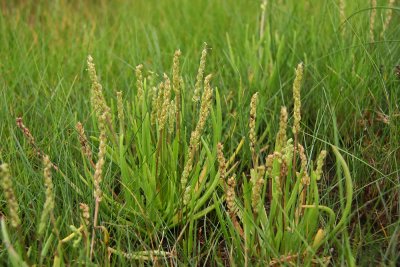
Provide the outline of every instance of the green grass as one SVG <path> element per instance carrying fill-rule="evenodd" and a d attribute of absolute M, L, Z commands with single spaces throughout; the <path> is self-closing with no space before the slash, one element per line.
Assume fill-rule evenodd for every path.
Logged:
<path fill-rule="evenodd" d="M 346 2 L 346 22 L 340 21 L 338 1 L 269 1 L 265 14 L 264 34 L 260 37 L 261 10 L 259 1 L 121 1 L 39 1 L 34 5 L 28 1 L 2 2 L 0 17 L 0 162 L 9 164 L 23 225 L 18 232 L 10 225 L 4 193 L 0 194 L 3 234 L 0 249 L 0 265 L 10 264 L 14 254 L 7 252 L 7 243 L 14 244 L 18 255 L 29 254 L 30 263 L 53 264 L 56 254 L 66 265 L 89 264 L 88 246 L 91 236 L 83 236 L 76 248 L 71 241 L 58 247 L 57 234 L 50 223 L 43 237 L 37 237 L 36 233 L 45 200 L 42 162 L 16 125 L 15 119 L 21 116 L 35 138 L 37 146 L 47 154 L 63 173 L 52 171 L 56 199 L 54 216 L 61 239 L 71 234 L 70 224 L 79 227 L 79 202 L 88 203 L 93 216 L 94 204 L 91 166 L 82 154 L 75 127 L 78 120 L 83 123 L 97 161 L 99 126 L 90 101 L 91 84 L 86 64 L 87 55 L 93 56 L 106 100 L 111 109 L 117 140 L 108 132 L 107 153 L 102 186 L 105 195 L 100 207 L 99 222 L 109 233 L 109 244 L 105 244 L 99 229 L 93 264 L 107 265 L 107 246 L 132 254 L 134 259 L 113 255 L 110 264 L 154 264 L 148 254 L 157 250 L 159 265 L 234 264 L 262 265 L 308 251 L 306 256 L 289 259 L 296 264 L 316 262 L 323 264 L 328 256 L 337 265 L 348 263 L 396 265 L 399 261 L 400 114 L 400 78 L 395 73 L 395 66 L 400 64 L 399 27 L 400 7 L 394 7 L 391 24 L 381 37 L 387 2 L 378 0 L 373 43 L 370 36 L 370 2 L 361 0 Z M 293 236 L 273 237 L 282 225 L 281 219 L 295 214 L 266 199 L 261 218 L 253 216 L 250 196 L 254 166 L 248 140 L 250 103 L 251 96 L 258 91 L 256 130 L 258 138 L 256 147 L 261 165 L 275 149 L 275 137 L 279 129 L 280 106 L 287 106 L 290 126 L 293 121 L 292 87 L 296 65 L 304 61 L 305 71 L 302 86 L 302 120 L 299 141 L 305 148 L 309 174 L 316 167 L 314 162 L 322 148 L 328 151 L 322 177 L 313 187 L 309 201 L 331 209 L 335 215 L 331 226 L 326 210 L 307 209 L 304 219 L 308 229 L 296 228 Z M 176 49 L 182 50 L 181 69 L 183 78 L 181 135 L 167 134 L 160 138 L 159 126 L 150 126 L 151 97 L 137 101 L 135 66 L 143 63 L 145 78 L 150 70 L 156 73 L 156 85 L 161 81 L 164 72 L 172 78 L 172 58 Z M 186 160 L 191 131 L 196 127 L 199 107 L 191 102 L 200 57 L 204 41 L 209 47 L 205 74 L 213 73 L 211 84 L 214 89 L 212 106 L 196 156 L 189 183 L 194 189 L 199 178 L 203 179 L 199 189 L 192 193 L 190 203 L 184 207 L 180 178 Z M 217 145 L 220 141 L 227 161 L 236 151 L 235 164 L 237 204 L 242 215 L 239 221 L 244 231 L 244 238 L 232 223 L 225 201 L 224 187 L 219 182 Z M 119 132 L 116 91 L 123 91 L 125 117 L 125 132 Z M 319 227 L 328 231 L 318 251 L 313 250 L 313 239 Z M 21 239 L 25 240 L 25 247 L 15 246 Z M 353 192 L 353 200 L 349 209 L 349 192 Z M 341 154 L 334 153 L 330 145 L 336 146 Z M 288 181 L 286 191 L 296 186 Z M 352 181 L 352 191 L 348 187 L 348 176 Z M 277 213 L 271 214 L 272 205 L 277 207 Z M 146 84 L 146 94 L 151 91 L 150 84 Z M 268 185 L 261 194 L 267 196 Z M 173 253 L 172 259 L 162 253 Z M 332 237 L 328 230 L 337 231 Z"/>

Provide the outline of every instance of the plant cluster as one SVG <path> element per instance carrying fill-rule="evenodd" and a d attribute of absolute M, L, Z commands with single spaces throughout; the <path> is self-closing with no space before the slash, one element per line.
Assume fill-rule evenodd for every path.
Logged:
<path fill-rule="evenodd" d="M 34 138 L 20 117 L 16 120 L 18 126 L 43 162 L 46 201 L 34 236 L 41 250 L 32 253 L 30 244 L 22 238 L 20 214 L 8 165 L 1 165 L 1 176 L 4 193 L 9 207 L 8 216 L 1 219 L 2 234 L 11 262 L 16 266 L 27 266 L 35 263 L 59 266 L 69 263 L 88 264 L 92 262 L 111 264 L 116 255 L 129 260 L 179 262 L 184 258 L 188 258 L 199 246 L 196 230 L 200 221 L 207 216 L 217 224 L 221 231 L 220 239 L 225 247 L 231 263 L 261 263 L 273 265 L 285 263 L 326 263 L 330 260 L 327 251 L 336 234 L 343 230 L 348 221 L 352 198 L 352 183 L 348 167 L 336 147 L 331 147 L 345 175 L 346 187 L 346 204 L 340 216 L 330 208 L 320 203 L 320 190 L 318 185 L 327 151 L 323 150 L 314 163 L 307 158 L 305 148 L 300 144 L 301 125 L 301 110 L 300 91 L 305 66 L 301 63 L 297 66 L 293 89 L 293 138 L 288 138 L 288 111 L 286 107 L 281 108 L 279 128 L 273 148 L 268 156 L 262 157 L 260 140 L 257 136 L 257 119 L 258 93 L 254 94 L 250 103 L 248 146 L 251 154 L 252 168 L 244 171 L 238 170 L 239 153 L 245 146 L 245 138 L 238 144 L 235 152 L 228 159 L 224 156 L 221 102 L 218 89 L 212 87 L 212 74 L 205 75 L 207 49 L 205 45 L 201 58 L 193 91 L 189 90 L 191 84 L 182 75 L 180 68 L 180 49 L 175 52 L 172 64 L 172 77 L 164 73 L 160 80 L 149 76 L 144 79 L 143 64 L 136 67 L 136 92 L 134 102 L 125 102 L 123 93 L 119 91 L 111 102 L 106 101 L 92 56 L 87 58 L 87 67 L 91 83 L 91 104 L 94 125 L 99 135 L 87 137 L 82 122 L 76 124 L 77 140 L 80 144 L 83 166 L 81 177 L 83 182 L 93 193 L 93 205 L 79 203 L 80 216 L 76 226 L 71 224 L 68 236 L 61 236 L 59 227 L 61 218 L 54 213 L 55 202 L 52 169 L 60 175 L 80 194 L 84 189 L 73 183 L 36 144 Z M 117 243 L 112 237 L 117 224 L 127 226 L 131 232 L 141 236 L 148 249 L 131 251 L 127 248 L 115 247 Z M 173 245 L 166 245 L 160 237 L 162 231 L 178 233 Z M 71 259 L 64 253 L 65 247 L 71 246 L 82 251 L 80 259 Z M 10 222 L 11 227 L 18 238 L 11 242 L 6 221 Z M 197 114 L 197 120 L 187 121 L 187 113 Z M 115 179 L 106 175 L 106 167 L 116 173 Z M 94 145 L 98 147 L 96 157 L 93 149 Z"/>

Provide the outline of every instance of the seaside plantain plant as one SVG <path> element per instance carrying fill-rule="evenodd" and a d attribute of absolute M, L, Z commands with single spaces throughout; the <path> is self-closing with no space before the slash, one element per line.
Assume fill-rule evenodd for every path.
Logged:
<path fill-rule="evenodd" d="M 135 101 L 124 106 L 122 92 L 117 92 L 117 111 L 115 112 L 108 107 L 102 94 L 102 89 L 96 74 L 92 58 L 88 57 L 88 66 L 92 81 L 92 106 L 97 116 L 97 125 L 106 132 L 106 138 L 109 142 L 106 151 L 106 158 L 112 162 L 119 172 L 119 192 L 123 199 L 122 203 L 112 197 L 112 192 L 102 192 L 107 201 L 116 205 L 122 205 L 127 218 L 133 216 L 138 216 L 142 222 L 143 227 L 149 223 L 165 222 L 169 227 L 178 224 L 182 218 L 199 213 L 203 215 L 206 210 L 201 210 L 204 195 L 210 195 L 217 185 L 215 177 L 215 170 L 210 168 L 215 160 L 216 150 L 212 151 L 213 144 L 208 144 L 203 133 L 210 113 L 214 90 L 211 87 L 211 74 L 204 79 L 204 91 L 201 98 L 198 122 L 188 138 L 188 130 L 182 122 L 185 110 L 185 103 L 181 101 L 183 81 L 179 71 L 179 63 L 180 51 L 175 51 L 172 81 L 165 73 L 161 82 L 155 86 L 148 80 L 143 79 L 141 64 L 136 69 L 137 83 L 137 93 Z M 216 120 L 221 118 L 219 99 L 217 94 L 217 108 L 212 112 L 214 141 L 221 137 L 221 130 L 218 126 Z M 199 194 L 205 187 L 206 182 L 214 185 L 207 188 L 208 194 Z M 88 174 L 91 166 L 97 167 L 92 163 L 88 165 Z M 86 151 L 87 162 L 92 162 Z M 86 145 L 82 145 L 84 152 Z"/>
<path fill-rule="evenodd" d="M 332 150 L 339 164 L 343 169 L 346 187 L 346 204 L 340 217 L 330 208 L 320 203 L 320 190 L 317 185 L 322 175 L 323 166 L 327 151 L 322 150 L 314 163 L 307 160 L 305 149 L 300 143 L 299 139 L 301 114 L 300 89 L 303 73 L 303 66 L 301 62 L 296 69 L 296 76 L 293 86 L 294 109 L 293 122 L 293 138 L 287 137 L 288 115 L 286 106 L 281 108 L 279 131 L 276 137 L 274 149 L 265 159 L 263 164 L 258 164 L 262 160 L 258 155 L 256 129 L 257 93 L 253 95 L 250 106 L 249 139 L 253 162 L 249 173 L 238 175 L 231 169 L 228 176 L 226 161 L 224 157 L 222 144 L 218 144 L 219 175 L 225 185 L 225 194 L 222 198 L 215 193 L 214 198 L 215 204 L 220 203 L 224 198 L 226 205 L 226 210 L 220 204 L 216 210 L 221 222 L 228 222 L 220 224 L 229 251 L 229 258 L 232 263 L 242 263 L 246 265 L 258 264 L 262 266 L 271 265 L 303 265 L 318 264 L 325 265 L 329 263 L 330 259 L 328 247 L 321 249 L 324 245 L 330 244 L 348 221 L 351 208 L 353 189 L 349 170 L 343 158 L 336 147 L 332 145 Z M 354 261 L 348 260 L 349 265 Z"/>
<path fill-rule="evenodd" d="M 133 101 L 127 103 L 122 92 L 117 92 L 110 106 L 106 101 L 91 55 L 87 60 L 89 75 L 92 83 L 91 100 L 93 124 L 100 136 L 87 137 L 82 122 L 77 122 L 76 127 L 83 163 L 83 169 L 80 175 L 81 180 L 93 193 L 93 208 L 83 202 L 79 204 L 80 213 L 78 226 L 70 225 L 67 236 L 60 236 L 60 219 L 54 212 L 55 201 L 50 169 L 57 171 L 80 197 L 87 190 L 80 188 L 65 175 L 36 144 L 32 134 L 19 117 L 17 124 L 39 157 L 43 159 L 46 190 L 46 200 L 35 236 L 40 248 L 35 256 L 22 237 L 17 203 L 7 164 L 1 167 L 2 184 L 9 207 L 9 219 L 17 237 L 15 244 L 11 244 L 5 220 L 1 219 L 3 241 L 8 251 L 11 263 L 15 266 L 29 265 L 33 262 L 58 266 L 71 263 L 88 265 L 93 262 L 108 265 L 115 259 L 112 254 L 118 255 L 127 260 L 154 261 L 173 259 L 175 263 L 185 263 L 198 252 L 196 236 L 197 222 L 209 214 L 219 225 L 225 246 L 230 248 L 230 263 L 260 264 L 305 263 L 326 263 L 330 258 L 325 256 L 326 244 L 330 244 L 348 220 L 352 196 L 352 183 L 346 163 L 336 148 L 332 149 L 345 174 L 346 186 L 346 204 L 340 218 L 329 208 L 320 204 L 318 182 L 322 174 L 323 162 L 327 152 L 322 151 L 314 168 L 307 160 L 304 147 L 299 143 L 300 125 L 300 86 L 302 81 L 303 65 L 298 66 L 293 88 L 294 96 L 294 114 L 293 139 L 287 137 L 288 112 L 284 106 L 281 110 L 280 127 L 273 152 L 264 160 L 258 150 L 256 125 L 258 93 L 252 97 L 250 105 L 249 139 L 252 165 L 249 174 L 238 173 L 236 158 L 245 143 L 243 138 L 229 159 L 225 159 L 221 142 L 223 138 L 221 103 L 218 90 L 211 87 L 212 75 L 204 76 L 207 51 L 206 46 L 202 54 L 193 92 L 186 90 L 185 80 L 180 71 L 180 50 L 174 53 L 171 79 L 166 73 L 159 79 L 152 73 L 144 79 L 143 65 L 136 66 L 136 88 Z M 129 247 L 120 247 L 118 240 L 112 239 L 118 225 L 128 226 L 131 232 L 141 236 L 132 252 Z M 164 230 L 174 235 L 174 246 L 166 246 L 159 236 Z M 67 259 L 65 250 L 71 247 L 80 250 L 80 259 Z M 103 173 L 107 162 L 115 175 L 113 179 Z M 97 157 L 92 150 L 91 143 L 98 144 Z M 232 252 L 241 249 L 242 253 Z"/>

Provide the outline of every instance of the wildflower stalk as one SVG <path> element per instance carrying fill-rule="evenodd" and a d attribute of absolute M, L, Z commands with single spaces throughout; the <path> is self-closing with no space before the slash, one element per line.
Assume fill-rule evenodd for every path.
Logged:
<path fill-rule="evenodd" d="M 160 112 L 158 116 L 158 122 L 159 136 L 157 145 L 156 166 L 156 177 L 158 176 L 158 172 L 159 158 L 161 154 L 162 156 L 162 143 L 164 132 L 164 131 L 168 117 L 169 109 L 170 105 L 171 87 L 170 81 L 167 75 L 165 74 L 164 73 L 163 96 L 163 103 L 162 103 Z M 159 95 L 161 92 L 160 90 Z"/>
<path fill-rule="evenodd" d="M 196 80 L 194 94 L 192 100 L 192 101 L 196 103 L 199 102 L 200 98 L 201 86 L 202 84 L 205 67 L 206 62 L 207 50 L 207 45 L 205 42 L 201 57 L 197 75 Z"/>
<path fill-rule="evenodd" d="M 91 105 L 95 112 L 97 119 L 98 123 L 101 124 L 107 125 L 109 129 L 114 137 L 114 141 L 118 144 L 118 140 L 115 134 L 114 128 L 112 124 L 110 109 L 106 102 L 105 98 L 104 98 L 102 86 L 99 81 L 96 71 L 94 61 L 93 63 L 93 59 L 89 54 L 87 61 L 89 75 L 92 83 L 91 94 Z M 105 120 L 102 119 L 103 114 L 105 116 Z M 103 127 L 102 125 L 99 125 L 99 129 Z"/>
<path fill-rule="evenodd" d="M 219 175 L 221 183 L 225 186 L 226 172 L 227 165 L 226 160 L 223 153 L 223 145 L 220 143 L 218 143 L 217 148 L 217 157 L 219 165 Z"/>
<path fill-rule="evenodd" d="M 100 185 L 102 178 L 103 167 L 105 163 L 106 143 L 107 139 L 106 138 L 106 130 L 104 124 L 105 119 L 106 121 L 106 112 L 100 117 L 100 121 L 99 125 L 101 126 L 100 131 L 100 135 L 99 140 L 100 140 L 98 156 L 98 162 L 97 160 L 94 176 L 94 187 L 95 207 L 93 223 L 92 238 L 90 252 L 90 257 L 92 260 L 94 250 L 95 236 L 95 230 L 97 227 L 99 205 L 102 199 L 102 191 Z"/>
<path fill-rule="evenodd" d="M 192 131 L 188 151 L 188 158 L 185 165 L 181 178 L 181 187 L 182 191 L 185 191 L 188 180 L 189 175 L 193 167 L 193 164 L 195 153 L 199 145 L 200 139 L 207 119 L 210 111 L 211 102 L 213 91 L 210 85 L 210 81 L 212 77 L 211 73 L 205 79 L 205 88 L 202 96 L 200 110 L 199 119 L 197 123 L 196 127 L 194 131 Z"/>
<path fill-rule="evenodd" d="M 235 191 L 236 183 L 236 176 L 234 175 L 230 177 L 227 182 L 226 197 L 226 201 L 229 213 L 231 217 L 236 217 L 235 197 L 236 195 Z"/>
<path fill-rule="evenodd" d="M 22 255 L 24 260 L 27 261 L 28 259 L 25 249 L 24 240 L 22 236 L 21 229 L 21 220 L 19 216 L 19 205 L 14 191 L 8 164 L 4 163 L 0 165 L 0 178 L 1 184 L 6 202 L 8 206 L 11 225 L 16 231 L 18 238 L 19 243 L 17 244 L 18 250 Z M 2 226 L 6 227 L 5 223 L 2 218 Z M 8 234 L 3 232 L 3 237 L 5 239 L 4 234 Z"/>
<path fill-rule="evenodd" d="M 81 145 L 81 149 L 83 153 L 88 159 L 92 167 L 95 168 L 95 165 L 92 158 L 92 151 L 89 145 L 89 143 L 87 137 L 85 133 L 84 128 L 81 122 L 78 122 L 76 125 L 76 129 L 78 133 L 79 137 L 79 141 Z"/>
<path fill-rule="evenodd" d="M 10 172 L 8 168 L 8 164 L 4 164 L 0 165 L 0 170 L 1 184 L 3 188 L 4 196 L 4 197 L 8 205 L 9 213 L 10 211 L 10 216 L 11 226 L 15 228 L 18 228 L 21 224 L 21 220 L 18 215 L 19 207 L 18 202 L 13 189 L 12 184 Z"/>
<path fill-rule="evenodd" d="M 92 56 L 90 55 L 89 54 L 87 61 L 89 75 L 92 83 L 91 92 L 91 104 L 96 114 L 98 121 L 101 121 L 101 116 L 105 113 L 107 117 L 111 115 L 109 115 L 109 110 L 110 110 L 106 103 L 103 93 L 102 85 L 99 82 L 96 71 Z"/>
<path fill-rule="evenodd" d="M 276 151 L 280 151 L 284 146 L 286 144 L 287 138 L 287 132 L 286 134 L 287 129 L 287 125 L 288 115 L 286 107 L 281 107 L 280 117 L 279 130 L 278 134 L 277 135 L 275 144 L 275 149 Z"/>
<path fill-rule="evenodd" d="M 164 129 L 167 121 L 168 115 L 168 111 L 170 104 L 171 90 L 171 86 L 170 81 L 167 75 L 165 73 L 164 76 L 164 89 L 163 102 L 160 115 L 158 119 L 159 129 L 160 132 Z"/>
<path fill-rule="evenodd" d="M 283 192 L 285 192 L 286 183 L 286 179 L 288 172 L 288 163 L 285 158 L 285 155 L 281 155 L 281 160 L 279 178 L 279 185 L 277 185 L 281 188 L 279 190 L 281 193 L 282 194 L 281 201 L 282 210 L 285 210 L 286 204 L 285 199 L 285 195 L 284 197 Z M 282 213 L 282 221 L 283 227 L 285 230 L 286 226 L 286 217 L 284 213 Z"/>
<path fill-rule="evenodd" d="M 142 103 L 144 94 L 143 77 L 142 71 L 143 67 L 143 65 L 141 64 L 137 66 L 136 65 L 135 72 L 137 81 L 136 79 L 137 94 L 138 102 L 138 103 Z"/>
<path fill-rule="evenodd" d="M 192 189 L 191 185 L 190 185 L 186 187 L 183 195 L 183 205 L 185 206 L 190 202 L 191 198 Z"/>
<path fill-rule="evenodd" d="M 319 155 L 317 161 L 317 166 L 315 172 L 315 174 L 316 180 L 320 180 L 322 174 L 322 170 L 327 153 L 325 150 L 322 150 Z"/>
<path fill-rule="evenodd" d="M 140 251 L 131 253 L 127 253 L 113 248 L 112 247 L 108 247 L 108 252 L 111 254 L 115 254 L 123 257 L 130 260 L 147 261 L 153 260 L 156 258 L 166 259 L 167 258 L 173 258 L 177 256 L 173 254 L 174 253 L 158 250 L 148 251 Z"/>
<path fill-rule="evenodd" d="M 46 187 L 46 191 L 45 195 L 46 195 L 45 201 L 39 225 L 38 231 L 38 235 L 42 237 L 43 234 L 49 218 L 54 218 L 53 212 L 55 203 L 54 199 L 53 186 L 51 174 L 51 164 L 50 160 L 48 156 L 43 157 L 44 173 L 44 182 Z"/>
<path fill-rule="evenodd" d="M 174 128 L 175 122 L 178 123 L 176 120 L 177 120 L 176 114 L 177 114 L 175 102 L 176 102 L 176 97 L 175 100 L 171 100 L 169 105 L 168 112 L 168 132 L 171 137 L 174 131 Z"/>
<path fill-rule="evenodd" d="M 294 109 L 294 115 L 293 130 L 293 134 L 297 136 L 300 131 L 301 110 L 301 99 L 300 94 L 301 88 L 301 84 L 303 77 L 303 63 L 299 63 L 296 69 L 296 74 L 295 79 L 293 85 L 293 89 Z"/>
<path fill-rule="evenodd" d="M 176 50 L 174 55 L 173 62 L 173 89 L 175 93 L 175 103 L 176 123 L 176 134 L 179 141 L 180 139 L 180 114 L 181 96 L 181 92 L 180 61 L 181 52 L 180 50 Z"/>
<path fill-rule="evenodd" d="M 299 218 L 303 213 L 303 211 L 302 206 L 306 204 L 307 189 L 310 184 L 310 178 L 307 172 L 307 160 L 304 147 L 300 144 L 297 145 L 301 163 L 301 167 L 300 172 L 296 174 L 300 180 L 300 186 L 299 190 L 300 194 L 300 203 L 296 212 L 296 221 L 297 223 Z"/>
<path fill-rule="evenodd" d="M 258 93 L 256 93 L 252 96 L 250 106 L 250 113 L 249 128 L 250 128 L 249 132 L 250 148 L 252 155 L 253 164 L 254 168 L 257 168 L 257 155 L 255 149 L 256 144 L 257 140 L 256 131 L 256 117 Z"/>
<path fill-rule="evenodd" d="M 269 178 L 268 181 L 268 200 L 270 204 L 272 201 L 272 170 L 274 158 L 274 156 L 275 155 L 271 154 L 267 156 L 265 160 L 265 165 L 267 177 Z"/>
<path fill-rule="evenodd" d="M 296 69 L 296 74 L 295 79 L 293 85 L 293 89 L 294 111 L 294 119 L 293 126 L 292 130 L 294 135 L 294 141 L 293 162 L 293 173 L 295 173 L 296 165 L 296 153 L 298 141 L 298 135 L 300 131 L 301 109 L 301 99 L 300 95 L 301 85 L 303 77 L 303 63 L 299 63 Z"/>
<path fill-rule="evenodd" d="M 152 90 L 152 103 L 151 120 L 151 125 L 156 125 L 157 119 L 157 111 L 158 95 L 158 91 L 157 87 L 153 87 Z"/>
<path fill-rule="evenodd" d="M 244 234 L 243 230 L 237 219 L 237 209 L 235 201 L 236 195 L 235 191 L 236 183 L 236 177 L 237 176 L 233 175 L 228 179 L 227 184 L 227 186 L 225 192 L 225 197 L 229 215 L 234 226 L 240 235 L 243 236 Z"/>
<path fill-rule="evenodd" d="M 21 130 L 28 141 L 30 145 L 36 149 L 37 149 L 36 146 L 35 139 L 29 129 L 29 128 L 24 125 L 22 117 L 17 117 L 16 120 L 17 127 Z M 41 151 L 37 151 L 37 153 L 40 157 L 41 154 Z"/>
<path fill-rule="evenodd" d="M 81 212 L 82 223 L 87 227 L 89 225 L 90 221 L 90 211 L 89 206 L 85 203 L 80 203 L 79 206 L 79 208 Z"/>
<path fill-rule="evenodd" d="M 8 205 L 11 224 L 12 228 L 19 228 L 21 223 L 21 221 L 18 214 L 19 212 L 19 207 L 18 202 L 13 189 L 12 186 L 12 182 L 8 164 L 4 164 L 0 165 L 0 175 L 2 188 L 4 193 L 4 197 Z"/>
<path fill-rule="evenodd" d="M 16 120 L 17 127 L 21 130 L 25 137 L 33 148 L 36 154 L 39 158 L 46 156 L 46 154 L 36 145 L 35 140 L 35 139 L 32 134 L 28 127 L 24 125 L 22 117 L 18 117 Z M 58 167 L 58 166 L 53 163 L 51 163 L 53 168 L 57 171 L 60 171 Z"/>
<path fill-rule="evenodd" d="M 17 127 L 22 131 L 25 137 L 33 148 L 37 156 L 42 159 L 42 158 L 47 155 L 36 145 L 35 140 L 28 127 L 25 126 L 23 122 L 22 117 L 18 117 L 16 120 Z M 57 165 L 52 162 L 51 161 L 52 168 L 58 172 L 67 182 L 78 194 L 82 196 L 83 195 L 81 190 L 61 171 Z"/>
<path fill-rule="evenodd" d="M 253 214 L 256 216 L 258 213 L 261 195 L 261 192 L 264 184 L 264 180 L 262 177 L 262 175 L 260 175 L 258 170 L 254 169 L 252 171 L 252 190 L 251 203 L 253 211 Z"/>

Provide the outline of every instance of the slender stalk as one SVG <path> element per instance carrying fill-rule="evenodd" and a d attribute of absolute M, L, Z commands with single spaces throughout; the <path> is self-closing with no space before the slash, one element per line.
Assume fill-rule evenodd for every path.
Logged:
<path fill-rule="evenodd" d="M 99 198 L 96 198 L 95 201 L 95 207 L 93 223 L 92 236 L 90 250 L 90 260 L 92 260 L 94 251 L 95 239 L 95 231 L 97 227 L 98 215 L 99 209 L 99 205 L 101 201 Z"/>

